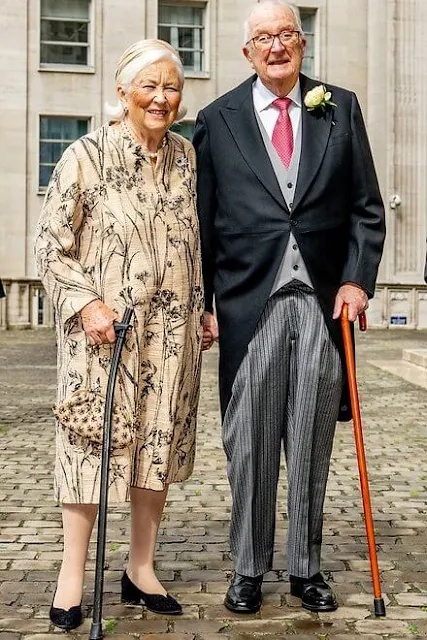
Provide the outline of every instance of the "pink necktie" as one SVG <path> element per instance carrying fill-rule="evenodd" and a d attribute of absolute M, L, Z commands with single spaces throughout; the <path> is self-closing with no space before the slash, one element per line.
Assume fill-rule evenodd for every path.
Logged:
<path fill-rule="evenodd" d="M 291 161 L 294 146 L 292 125 L 288 110 L 292 100 L 288 97 L 275 99 L 272 104 L 281 110 L 275 125 L 272 136 L 272 142 L 278 154 L 286 168 L 288 168 Z"/>

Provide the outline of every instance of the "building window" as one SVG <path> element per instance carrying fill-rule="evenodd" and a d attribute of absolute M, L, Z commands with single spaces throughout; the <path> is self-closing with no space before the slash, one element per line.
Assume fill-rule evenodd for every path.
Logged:
<path fill-rule="evenodd" d="M 185 4 L 176 4 L 160 1 L 159 4 L 159 14 L 158 37 L 170 43 L 180 54 L 185 71 L 194 72 L 201 72 L 205 71 L 205 29 L 204 25 L 205 11 L 205 5 Z"/>
<path fill-rule="evenodd" d="M 315 32 L 316 10 L 308 10 L 300 9 L 302 27 L 307 41 L 305 54 L 302 66 L 302 72 L 312 77 L 315 75 Z"/>
<path fill-rule="evenodd" d="M 195 128 L 195 123 L 188 121 L 183 121 L 172 125 L 171 130 L 179 134 L 187 139 L 191 142 L 193 137 Z"/>
<path fill-rule="evenodd" d="M 40 64 L 45 65 L 79 65 L 85 66 L 89 65 L 90 9 L 90 0 L 41 0 L 40 53 Z"/>
<path fill-rule="evenodd" d="M 80 137 L 88 132 L 89 120 L 71 117 L 56 117 L 40 116 L 40 123 L 39 162 L 39 189 L 43 190 L 47 187 L 53 170 L 65 149 L 73 142 Z"/>

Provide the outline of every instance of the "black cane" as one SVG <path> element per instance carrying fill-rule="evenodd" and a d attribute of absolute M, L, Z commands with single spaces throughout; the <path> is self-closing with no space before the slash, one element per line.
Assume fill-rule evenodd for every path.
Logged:
<path fill-rule="evenodd" d="M 94 591 L 92 624 L 88 640 L 99 640 L 103 638 L 102 619 L 102 610 L 106 532 L 106 524 L 108 500 L 108 488 L 110 453 L 113 399 L 120 358 L 127 331 L 130 327 L 130 322 L 134 309 L 126 307 L 121 323 L 115 323 L 114 327 L 117 337 L 113 353 L 107 387 L 103 426 L 103 434 L 102 453 L 98 523 L 95 581 Z"/>

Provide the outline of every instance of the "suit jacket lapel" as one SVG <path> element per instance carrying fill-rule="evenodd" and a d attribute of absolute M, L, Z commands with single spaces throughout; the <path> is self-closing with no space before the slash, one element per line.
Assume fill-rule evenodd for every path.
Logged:
<path fill-rule="evenodd" d="M 225 108 L 221 108 L 221 113 L 242 155 L 247 163 L 263 185 L 273 196 L 283 208 L 287 210 L 286 204 L 265 146 L 255 117 L 252 94 L 252 84 L 257 76 L 253 76 L 241 85 L 238 89 L 234 91 L 229 102 Z"/>
<path fill-rule="evenodd" d="M 300 77 L 302 104 L 301 125 L 302 123 L 302 145 L 299 169 L 295 193 L 292 209 L 293 213 L 309 188 L 319 169 L 326 149 L 332 124 L 332 110 L 328 110 L 323 114 L 319 116 L 312 112 L 309 112 L 304 105 L 304 98 L 307 91 L 311 89 L 319 83 L 301 74 Z"/>

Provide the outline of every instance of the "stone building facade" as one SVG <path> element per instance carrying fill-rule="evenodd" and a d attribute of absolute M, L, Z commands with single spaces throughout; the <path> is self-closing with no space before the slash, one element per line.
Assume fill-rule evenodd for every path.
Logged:
<path fill-rule="evenodd" d="M 0 104 L 1 114 L 0 163 L 0 274 L 6 286 L 7 298 L 0 301 L 0 327 L 38 327 L 52 324 L 52 313 L 35 272 L 32 241 L 48 178 L 60 153 L 75 137 L 104 123 L 104 102 L 115 100 L 113 76 L 117 59 L 129 44 L 144 37 L 163 37 L 179 48 L 186 68 L 185 102 L 189 110 L 180 130 L 190 137 L 198 109 L 249 76 L 250 70 L 241 52 L 243 23 L 249 0 L 72 0 L 3 0 L 0 16 Z M 427 291 L 423 279 L 427 214 L 427 120 L 424 109 L 427 102 L 427 0 L 298 0 L 309 45 L 304 70 L 317 78 L 355 90 L 362 104 L 387 212 L 388 234 L 376 296 L 368 313 L 371 326 L 427 327 Z"/>

